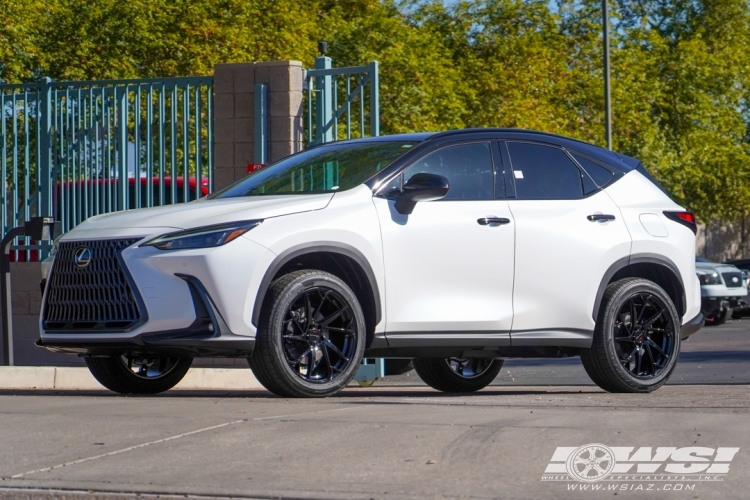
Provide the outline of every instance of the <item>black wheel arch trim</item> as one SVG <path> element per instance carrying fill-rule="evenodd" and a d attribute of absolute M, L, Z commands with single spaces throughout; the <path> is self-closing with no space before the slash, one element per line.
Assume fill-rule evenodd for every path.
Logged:
<path fill-rule="evenodd" d="M 684 282 L 677 266 L 669 259 L 661 255 L 649 253 L 638 253 L 619 259 L 608 268 L 603 277 L 598 288 L 592 313 L 592 317 L 596 322 L 604 293 L 613 276 L 619 271 L 631 265 L 642 263 L 646 263 L 662 265 L 671 271 L 677 279 L 680 285 L 682 297 L 681 298 L 682 304 L 675 304 L 675 306 L 680 307 L 683 315 L 687 308 L 687 306 Z"/>
<path fill-rule="evenodd" d="M 264 299 L 274 277 L 284 266 L 294 259 L 307 254 L 322 252 L 336 253 L 350 258 L 356 262 L 364 272 L 368 282 L 373 296 L 375 309 L 375 325 L 381 322 L 382 314 L 379 289 L 375 275 L 366 257 L 355 247 L 337 242 L 325 241 L 291 247 L 277 256 L 268 268 L 262 280 L 255 299 L 252 316 L 252 324 L 257 328 Z"/>

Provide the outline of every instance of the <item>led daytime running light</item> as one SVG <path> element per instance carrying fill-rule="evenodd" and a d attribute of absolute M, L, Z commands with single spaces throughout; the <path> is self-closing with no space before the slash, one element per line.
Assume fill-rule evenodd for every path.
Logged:
<path fill-rule="evenodd" d="M 229 243 L 260 224 L 262 220 L 252 220 L 218 225 L 208 226 L 170 233 L 155 238 L 141 245 L 142 246 L 153 246 L 161 250 L 174 250 L 208 248 L 220 246 Z"/>

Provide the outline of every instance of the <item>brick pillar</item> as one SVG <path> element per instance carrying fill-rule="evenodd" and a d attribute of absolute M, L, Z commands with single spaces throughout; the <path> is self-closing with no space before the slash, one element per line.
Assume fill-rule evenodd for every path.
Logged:
<path fill-rule="evenodd" d="M 225 64 L 215 65 L 214 73 L 214 188 L 219 189 L 246 175 L 247 164 L 254 162 L 254 85 L 262 83 L 268 85 L 269 109 L 269 154 L 271 162 L 302 150 L 302 95 L 303 69 L 300 61 L 272 61 L 273 62 Z"/>

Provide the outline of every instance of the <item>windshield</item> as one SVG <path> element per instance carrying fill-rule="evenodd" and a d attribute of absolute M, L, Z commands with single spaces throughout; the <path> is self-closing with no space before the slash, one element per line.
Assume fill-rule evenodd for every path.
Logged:
<path fill-rule="evenodd" d="M 377 142 L 332 144 L 307 150 L 279 161 L 240 180 L 211 196 L 211 198 L 228 198 L 250 196 L 303 194 L 327 193 L 347 190 L 358 186 L 384 168 L 410 149 L 415 143 L 399 142 Z"/>

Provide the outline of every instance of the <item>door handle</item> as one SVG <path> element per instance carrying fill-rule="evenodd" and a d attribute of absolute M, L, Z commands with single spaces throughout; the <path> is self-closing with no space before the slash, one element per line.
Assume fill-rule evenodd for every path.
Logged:
<path fill-rule="evenodd" d="M 502 225 L 510 223 L 510 219 L 498 217 L 490 216 L 486 217 L 477 219 L 477 223 L 482 226 L 493 225 Z"/>
<path fill-rule="evenodd" d="M 587 220 L 594 222 L 604 222 L 608 221 L 615 220 L 615 216 L 614 215 L 604 214 L 594 214 L 587 216 Z"/>

